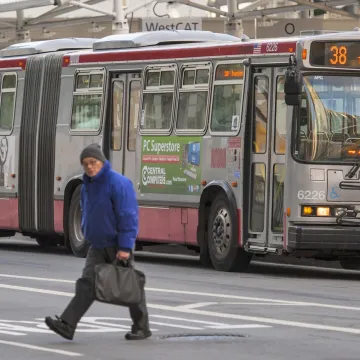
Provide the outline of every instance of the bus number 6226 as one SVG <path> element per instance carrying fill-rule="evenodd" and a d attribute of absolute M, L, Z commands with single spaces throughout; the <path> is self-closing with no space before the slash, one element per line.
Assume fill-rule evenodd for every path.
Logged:
<path fill-rule="evenodd" d="M 303 200 L 303 199 L 308 200 L 325 200 L 325 192 L 323 191 L 315 191 L 303 190 L 299 190 L 297 194 L 298 199 Z"/>

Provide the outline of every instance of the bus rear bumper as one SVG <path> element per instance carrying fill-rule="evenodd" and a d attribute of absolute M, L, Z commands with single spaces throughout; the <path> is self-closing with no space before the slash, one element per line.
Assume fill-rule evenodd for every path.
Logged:
<path fill-rule="evenodd" d="M 287 250 L 291 252 L 297 250 L 360 250 L 360 227 L 356 226 L 290 226 L 288 230 L 288 243 Z"/>

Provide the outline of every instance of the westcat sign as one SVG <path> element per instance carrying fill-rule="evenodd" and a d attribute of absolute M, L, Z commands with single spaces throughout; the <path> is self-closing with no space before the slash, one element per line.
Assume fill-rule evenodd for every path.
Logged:
<path fill-rule="evenodd" d="M 169 18 L 165 19 L 153 18 L 142 19 L 142 31 L 145 32 L 151 31 L 174 30 L 202 30 L 202 18 L 187 18 Z"/>

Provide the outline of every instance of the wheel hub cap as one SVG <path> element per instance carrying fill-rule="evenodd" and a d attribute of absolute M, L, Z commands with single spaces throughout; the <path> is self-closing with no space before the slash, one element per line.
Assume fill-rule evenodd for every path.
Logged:
<path fill-rule="evenodd" d="M 213 234 L 213 240 L 216 247 L 217 252 L 221 254 L 227 251 L 230 246 L 231 236 L 231 223 L 230 216 L 227 210 L 223 208 L 220 208 L 214 220 L 212 230 Z"/>
<path fill-rule="evenodd" d="M 76 237 L 77 245 L 80 246 L 84 241 L 84 237 L 81 228 L 81 211 L 80 206 L 78 206 L 75 212 L 74 227 Z"/>

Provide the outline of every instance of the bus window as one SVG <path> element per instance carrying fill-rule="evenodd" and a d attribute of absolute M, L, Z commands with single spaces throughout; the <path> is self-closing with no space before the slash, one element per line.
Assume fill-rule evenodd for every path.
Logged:
<path fill-rule="evenodd" d="M 160 69 L 158 70 L 151 70 L 146 73 L 145 82 L 145 88 L 143 92 L 141 128 L 145 130 L 169 130 L 171 125 L 171 118 L 173 105 L 175 82 L 175 71 L 172 69 Z"/>
<path fill-rule="evenodd" d="M 75 80 L 76 87 L 73 96 L 73 103 L 71 123 L 71 130 L 78 130 L 97 131 L 100 129 L 101 119 L 101 113 L 103 94 L 103 88 L 104 74 L 98 72 L 94 73 L 90 72 L 91 73 L 80 73 L 76 74 L 76 82 Z"/>
<path fill-rule="evenodd" d="M 252 185 L 251 202 L 250 227 L 251 231 L 257 232 L 261 232 L 264 230 L 265 202 L 265 192 L 267 179 L 266 178 L 266 169 L 265 164 L 261 163 L 253 163 L 251 171 L 252 171 L 251 182 Z"/>
<path fill-rule="evenodd" d="M 276 113 L 275 122 L 276 126 L 275 139 L 275 154 L 285 154 L 286 144 L 286 109 L 287 107 L 285 102 L 284 91 L 284 76 L 282 75 L 277 77 L 277 84 Z"/>
<path fill-rule="evenodd" d="M 208 100 L 208 95 L 209 69 L 201 69 L 197 68 L 195 69 L 188 69 L 184 70 L 182 76 L 183 78 L 179 96 L 179 102 L 177 116 L 177 129 L 183 130 L 187 129 L 196 130 L 204 130 L 206 123 L 206 112 Z"/>
<path fill-rule="evenodd" d="M 16 74 L 4 74 L 2 78 L 1 84 L 0 101 L 0 131 L 8 132 L 11 131 L 13 124 L 15 106 L 15 102 L 17 82 L 17 78 Z"/>
<path fill-rule="evenodd" d="M 358 135 L 360 135 L 360 103 L 360 99 L 356 98 L 355 100 L 354 98 L 354 105 L 353 105 L 355 109 L 355 113 L 359 115 L 356 115 L 355 118 L 354 132 Z"/>
<path fill-rule="evenodd" d="M 360 82 L 358 77 L 344 75 L 340 76 L 336 75 L 306 75 L 304 78 L 303 97 L 303 103 L 296 115 L 296 128 L 294 154 L 297 159 L 308 162 L 330 162 L 347 161 L 352 162 L 356 160 L 352 153 L 348 151 L 352 144 L 356 144 L 360 141 L 360 134 L 356 130 L 356 120 L 360 115 L 360 107 L 356 107 L 356 103 L 360 98 Z M 353 148 L 357 149 L 357 144 Z"/>
<path fill-rule="evenodd" d="M 254 116 L 255 120 L 254 125 L 253 148 L 254 153 L 266 153 L 267 135 L 268 109 L 268 99 L 269 89 L 268 78 L 263 76 L 258 76 L 255 78 L 254 87 L 255 94 L 254 97 L 254 109 L 255 113 Z"/>
<path fill-rule="evenodd" d="M 285 164 L 275 164 L 273 170 L 273 189 L 272 212 L 272 232 L 283 232 L 283 225 L 284 203 L 284 190 L 285 168 Z"/>
<path fill-rule="evenodd" d="M 113 84 L 113 88 L 112 111 L 112 134 L 111 149 L 115 151 L 121 150 L 122 142 L 122 137 L 123 115 L 123 107 L 124 89 L 124 85 L 123 81 L 115 81 Z"/>
<path fill-rule="evenodd" d="M 213 93 L 210 128 L 212 132 L 232 132 L 237 133 L 240 126 L 240 116 L 243 87 L 243 82 L 244 70 L 242 64 L 232 63 L 228 64 L 221 64 L 216 67 Z"/>
<path fill-rule="evenodd" d="M 130 95 L 129 114 L 129 118 L 128 141 L 128 151 L 136 151 L 136 142 L 137 128 L 139 111 L 140 95 L 141 88 L 140 87 L 140 80 L 132 80 L 130 83 Z"/>

